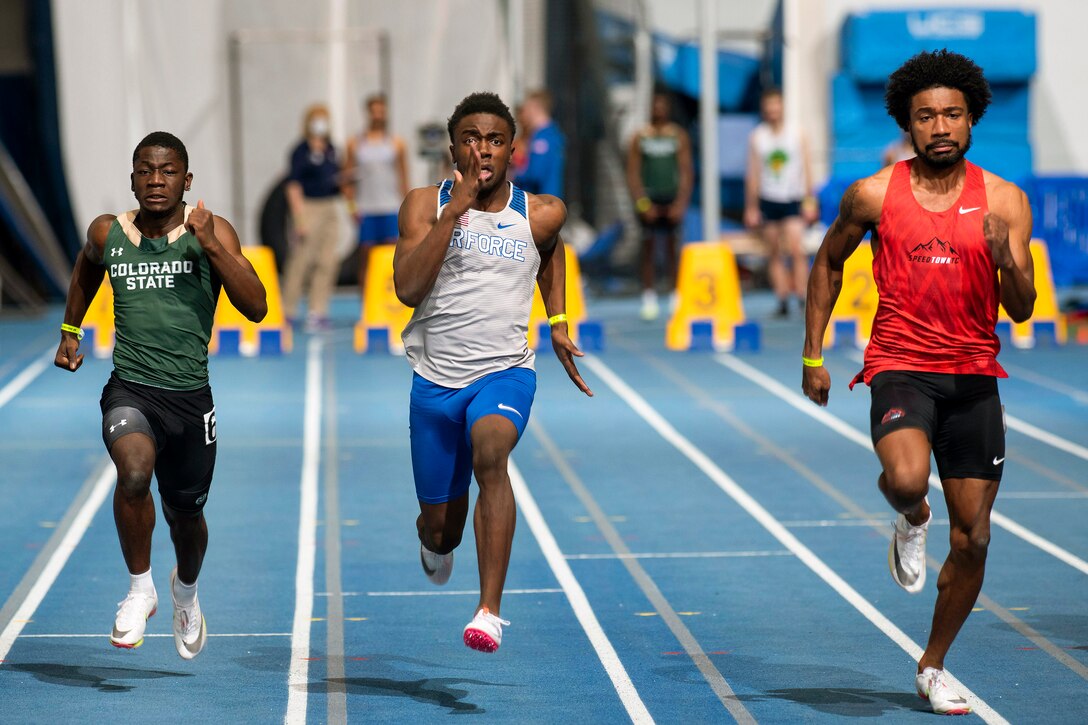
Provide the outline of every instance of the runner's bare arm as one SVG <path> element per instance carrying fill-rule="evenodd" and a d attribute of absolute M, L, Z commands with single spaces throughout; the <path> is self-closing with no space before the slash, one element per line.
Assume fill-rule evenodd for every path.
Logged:
<path fill-rule="evenodd" d="M 64 312 L 63 324 L 80 327 L 89 306 L 100 287 L 106 271 L 103 261 L 106 237 L 111 226 L 115 219 L 115 215 L 105 214 L 96 218 L 88 228 L 86 243 L 77 256 L 74 266 Z M 77 353 L 80 345 L 79 336 L 74 333 L 62 331 L 60 343 L 54 361 L 55 366 L 73 372 L 81 366 L 85 355 Z"/>
<path fill-rule="evenodd" d="M 874 176 L 853 183 L 842 196 L 838 216 L 829 228 L 813 262 L 808 284 L 806 307 L 806 334 L 802 357 L 816 361 L 822 357 L 823 336 L 842 285 L 843 266 L 847 258 L 854 252 L 865 235 L 879 218 L 880 203 L 886 183 Z M 820 405 L 826 405 L 831 384 L 830 377 L 825 367 L 805 365 L 803 369 L 802 387 L 807 397 Z"/>
<path fill-rule="evenodd" d="M 394 285 L 398 299 L 408 307 L 417 307 L 431 291 L 441 269 L 457 219 L 470 208 L 480 188 L 480 153 L 475 150 L 466 169 L 453 172 L 455 181 L 450 200 L 436 220 L 437 200 L 437 189 L 433 187 L 417 188 L 409 193 L 402 204 L 398 218 L 399 235 L 394 256 Z"/>
<path fill-rule="evenodd" d="M 1030 205 L 1024 192 L 1008 181 L 1000 185 L 990 212 L 983 219 L 983 230 L 999 274 L 1000 301 L 1014 322 L 1022 322 L 1031 317 L 1036 297 L 1033 262 L 1030 252 L 1030 240 L 1032 228 L 1032 216 Z"/>
<path fill-rule="evenodd" d="M 562 201 L 551 195 L 529 195 L 529 214 L 533 221 L 533 236 L 541 258 L 537 279 L 548 318 L 566 312 L 566 258 L 564 244 L 559 231 L 566 219 L 566 208 Z M 580 375 L 573 358 L 585 355 L 575 345 L 569 336 L 568 322 L 562 321 L 550 326 L 551 340 L 554 351 L 573 383 L 588 396 L 594 395 Z"/>
<path fill-rule="evenodd" d="M 266 290 L 251 264 L 242 253 L 238 236 L 232 225 L 224 218 L 215 215 L 204 207 L 203 201 L 199 200 L 196 208 L 190 212 L 186 224 L 186 229 L 196 237 L 232 304 L 249 320 L 255 322 L 261 321 L 267 313 Z"/>

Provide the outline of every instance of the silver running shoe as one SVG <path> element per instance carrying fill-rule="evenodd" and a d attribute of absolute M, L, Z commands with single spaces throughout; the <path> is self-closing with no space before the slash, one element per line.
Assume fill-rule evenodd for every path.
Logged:
<path fill-rule="evenodd" d="M 119 605 L 109 643 L 116 647 L 130 649 L 142 646 L 147 620 L 157 612 L 157 595 L 154 591 L 147 593 L 130 591 L 125 598 Z"/>
<path fill-rule="evenodd" d="M 429 551 L 421 542 L 420 547 L 420 558 L 422 567 L 425 574 L 432 583 L 440 586 L 446 584 L 451 576 L 453 564 L 453 552 L 446 554 L 439 554 Z"/>
<path fill-rule="evenodd" d="M 966 715 L 970 713 L 971 709 L 966 700 L 947 683 L 945 671 L 932 668 L 926 668 L 916 676 L 916 690 L 920 698 L 929 700 L 934 713 L 942 715 Z"/>
<path fill-rule="evenodd" d="M 207 637 L 206 623 L 200 607 L 198 598 L 194 598 L 192 605 L 187 607 L 180 606 L 173 595 L 175 581 L 177 577 L 177 568 L 171 572 L 170 587 L 174 606 L 173 625 L 174 642 L 178 653 L 183 659 L 190 660 L 199 655 L 205 645 Z"/>
<path fill-rule="evenodd" d="M 933 517 L 930 511 L 930 518 L 920 526 L 912 526 L 903 514 L 899 514 L 894 524 L 894 534 L 889 549 L 889 567 L 894 581 L 910 594 L 920 592 L 924 586 L 926 577 L 926 569 L 925 546 L 928 526 Z"/>

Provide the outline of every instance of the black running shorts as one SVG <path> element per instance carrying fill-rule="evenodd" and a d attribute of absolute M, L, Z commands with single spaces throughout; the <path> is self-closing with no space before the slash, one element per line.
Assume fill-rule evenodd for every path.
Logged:
<path fill-rule="evenodd" d="M 191 391 L 174 391 L 122 380 L 114 372 L 104 387 L 101 400 L 103 419 L 103 439 L 108 450 L 121 436 L 131 432 L 143 432 L 153 439 L 156 449 L 155 475 L 162 502 L 173 510 L 183 514 L 197 514 L 203 509 L 210 488 L 217 451 L 215 410 L 210 385 Z"/>
<path fill-rule="evenodd" d="M 932 373 L 905 371 L 885 371 L 874 376 L 871 381 L 871 433 L 874 444 L 890 433 L 903 428 L 918 428 L 925 432 L 931 444 L 940 479 L 965 478 L 1000 481 L 1005 457 L 1005 431 L 1004 410 L 1000 401 L 996 378 L 982 375 Z"/>

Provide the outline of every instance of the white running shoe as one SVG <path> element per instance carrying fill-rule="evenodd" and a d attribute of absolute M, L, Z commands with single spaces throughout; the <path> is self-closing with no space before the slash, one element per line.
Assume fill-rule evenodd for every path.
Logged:
<path fill-rule="evenodd" d="M 173 630 L 175 646 L 179 655 L 184 659 L 190 660 L 196 657 L 203 649 L 207 638 L 206 623 L 200 607 L 198 598 L 194 597 L 193 605 L 186 607 L 180 606 L 173 595 L 175 581 L 177 577 L 177 568 L 171 572 L 170 583 L 171 594 L 174 601 Z"/>
<path fill-rule="evenodd" d="M 447 583 L 451 575 L 453 564 L 453 551 L 446 554 L 439 554 L 429 551 L 421 542 L 420 547 L 420 556 L 421 564 L 425 574 L 432 583 L 440 586 Z"/>
<path fill-rule="evenodd" d="M 645 321 L 652 321 L 657 319 L 660 309 L 658 297 L 655 291 L 651 290 L 644 290 L 642 294 L 642 302 L 640 312 L 640 317 Z"/>
<path fill-rule="evenodd" d="M 894 581 L 907 592 L 914 593 L 921 591 L 925 583 L 926 571 L 925 545 L 928 526 L 932 518 L 932 510 L 928 520 L 920 526 L 912 526 L 903 514 L 899 514 L 894 524 L 894 533 L 889 550 L 889 567 Z"/>
<path fill-rule="evenodd" d="M 945 680 L 945 671 L 928 667 L 916 676 L 916 691 L 921 699 L 928 699 L 934 713 L 942 715 L 966 715 L 970 713 L 971 709 L 966 700 L 954 690 Z"/>
<path fill-rule="evenodd" d="M 130 591 L 125 598 L 119 605 L 110 639 L 110 643 L 115 647 L 131 649 L 142 646 L 147 620 L 157 612 L 157 594 L 153 591 L 149 593 Z"/>
<path fill-rule="evenodd" d="M 488 607 L 483 607 L 476 614 L 471 622 L 464 628 L 463 635 L 464 642 L 469 648 L 486 653 L 493 653 L 499 648 L 502 638 L 502 625 L 510 626 L 510 622 L 502 619 L 490 613 Z"/>

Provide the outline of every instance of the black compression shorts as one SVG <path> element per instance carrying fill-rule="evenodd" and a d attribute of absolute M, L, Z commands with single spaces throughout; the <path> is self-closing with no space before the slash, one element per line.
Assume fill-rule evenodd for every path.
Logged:
<path fill-rule="evenodd" d="M 903 371 L 885 371 L 874 376 L 871 381 L 871 432 L 874 445 L 887 434 L 902 428 L 918 428 L 925 432 L 931 444 L 940 479 L 969 478 L 1000 481 L 1005 457 L 1005 431 L 1004 410 L 999 397 L 996 378 L 984 375 L 950 374 Z"/>
<path fill-rule="evenodd" d="M 108 450 L 121 436 L 131 432 L 145 433 L 154 441 L 156 449 L 155 475 L 162 502 L 181 514 L 198 514 L 205 504 L 213 475 L 217 449 L 215 411 L 210 385 L 191 391 L 173 391 L 122 380 L 114 372 L 104 388 L 101 400 L 103 419 L 103 439 Z M 135 415 L 127 413 L 134 409 Z"/>

